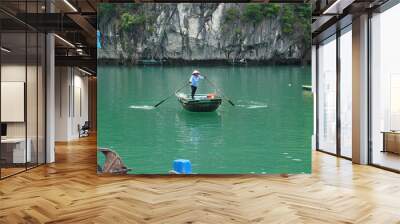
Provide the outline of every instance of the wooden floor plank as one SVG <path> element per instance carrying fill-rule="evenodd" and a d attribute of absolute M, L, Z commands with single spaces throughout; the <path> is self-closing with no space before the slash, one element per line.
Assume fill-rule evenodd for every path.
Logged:
<path fill-rule="evenodd" d="M 0 223 L 180 223 L 400 223 L 400 175 L 368 166 L 355 165 L 348 161 L 318 152 L 313 152 L 313 175 L 274 175 L 196 176 L 192 177 L 168 176 L 97 176 L 96 171 L 96 138 L 91 137 L 67 143 L 56 144 L 56 163 L 40 167 L 0 181 Z"/>

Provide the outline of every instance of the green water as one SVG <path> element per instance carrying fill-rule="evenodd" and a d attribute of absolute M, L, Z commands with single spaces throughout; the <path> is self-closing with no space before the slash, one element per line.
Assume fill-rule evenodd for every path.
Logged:
<path fill-rule="evenodd" d="M 311 173 L 312 97 L 310 93 L 302 90 L 302 85 L 311 83 L 311 71 L 309 66 L 263 66 L 241 67 L 224 66 L 210 67 L 195 67 L 191 66 L 181 67 L 128 67 L 98 66 L 98 146 L 111 148 L 117 151 L 127 166 L 131 168 L 133 174 L 163 174 L 172 169 L 173 160 L 182 158 L 191 160 L 193 173 L 209 174 L 270 173 Z M 189 78 L 193 69 L 198 69 L 217 85 L 237 106 L 232 106 L 225 101 L 216 112 L 206 113 L 198 113 L 185 111 L 174 97 L 154 109 L 151 107 L 170 94 Z M 197 93 L 214 93 L 214 89 L 203 80 L 200 84 Z M 100 165 L 104 162 L 103 156 L 98 154 Z M 189 93 L 189 88 L 185 88 L 184 92 Z"/>

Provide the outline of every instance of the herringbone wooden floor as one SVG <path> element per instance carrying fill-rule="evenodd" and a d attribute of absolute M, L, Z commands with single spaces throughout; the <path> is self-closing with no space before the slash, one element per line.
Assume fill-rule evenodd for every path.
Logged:
<path fill-rule="evenodd" d="M 80 141 L 57 145 L 57 163 L 43 166 L 4 180 L 0 181 L 0 223 L 180 223 L 374 223 L 400 223 L 400 175 L 372 167 L 353 165 L 348 161 L 318 152 L 313 153 L 313 175 L 256 176 L 252 175 L 176 177 L 164 176 L 116 176 L 108 177 L 96 175 L 96 138 L 87 138 Z"/>

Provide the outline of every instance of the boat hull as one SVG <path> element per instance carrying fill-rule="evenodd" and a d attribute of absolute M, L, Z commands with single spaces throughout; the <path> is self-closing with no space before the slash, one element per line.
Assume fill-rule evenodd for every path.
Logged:
<path fill-rule="evenodd" d="M 195 99 L 189 99 L 186 97 L 179 96 L 177 95 L 179 101 L 184 109 L 185 109 L 192 112 L 212 112 L 216 110 L 221 104 L 222 103 L 222 99 L 221 98 L 217 98 L 209 99 L 208 98 L 204 99 L 197 99 L 203 95 L 197 95 L 196 94 Z"/>

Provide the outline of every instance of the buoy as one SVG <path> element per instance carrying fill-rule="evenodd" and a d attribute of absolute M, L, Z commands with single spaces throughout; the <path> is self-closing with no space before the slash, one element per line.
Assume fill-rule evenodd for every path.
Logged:
<path fill-rule="evenodd" d="M 173 171 L 174 171 L 179 174 L 191 174 L 192 170 L 191 168 L 191 164 L 190 160 L 184 159 L 177 159 L 173 161 Z"/>
<path fill-rule="evenodd" d="M 207 98 L 210 99 L 214 99 L 215 95 L 214 93 L 209 93 L 208 95 L 207 93 Z"/>

